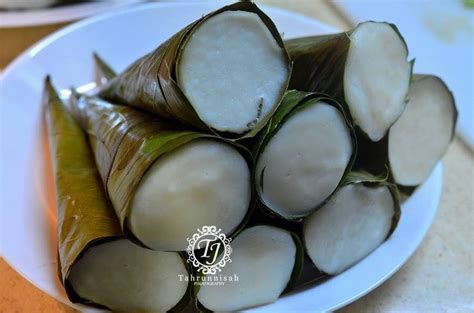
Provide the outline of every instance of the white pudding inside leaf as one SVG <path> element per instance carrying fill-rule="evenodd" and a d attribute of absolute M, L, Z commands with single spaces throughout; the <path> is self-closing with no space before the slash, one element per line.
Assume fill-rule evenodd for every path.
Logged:
<path fill-rule="evenodd" d="M 183 261 L 178 253 L 155 251 L 142 248 L 125 239 L 121 239 L 93 246 L 74 264 L 69 275 L 68 280 L 74 290 L 80 297 L 105 306 L 113 311 L 126 312 L 165 312 L 176 306 L 185 294 L 188 286 L 187 282 L 179 279 L 179 275 L 188 276 L 187 271 Z"/>
<path fill-rule="evenodd" d="M 182 51 L 178 63 L 178 83 L 200 118 L 205 124 L 216 130 L 225 132 L 242 133 L 253 128 L 257 122 L 267 116 L 278 104 L 286 87 L 286 83 L 290 74 L 288 61 L 284 50 L 280 47 L 270 31 L 257 14 L 243 11 L 227 11 L 211 17 L 202 23 L 189 38 Z"/>
<path fill-rule="evenodd" d="M 210 139 L 196 139 L 163 156 L 152 165 L 143 178 L 137 189 L 131 205 L 129 224 L 134 235 L 143 243 L 152 249 L 172 251 L 184 251 L 188 244 L 187 239 L 204 225 L 215 225 L 228 235 L 240 225 L 246 215 L 250 204 L 251 192 L 250 172 L 247 162 L 235 148 L 226 143 Z"/>
<path fill-rule="evenodd" d="M 438 77 L 428 76 L 414 81 L 408 95 L 409 101 L 404 112 L 390 130 L 389 135 L 389 160 L 392 174 L 397 184 L 408 186 L 417 186 L 427 179 L 436 164 L 446 151 L 453 135 L 456 111 L 453 97 L 445 84 Z"/>
<path fill-rule="evenodd" d="M 408 52 L 402 37 L 387 23 L 365 22 L 359 25 L 350 36 L 351 42 L 346 63 L 344 77 L 344 85 L 345 99 L 355 122 L 368 136 L 373 141 L 377 141 L 383 138 L 389 128 L 397 119 L 403 111 L 411 77 L 411 65 L 407 60 Z"/>
<path fill-rule="evenodd" d="M 226 312 L 239 310 L 276 301 L 289 283 L 296 260 L 297 249 L 294 240 L 289 232 L 272 226 L 260 225 L 245 230 L 231 242 L 232 251 L 231 258 L 232 262 L 226 264 L 219 275 L 226 276 L 232 276 L 237 275 L 238 281 L 227 282 L 223 285 L 201 285 L 197 297 L 200 303 L 209 310 Z"/>
<path fill-rule="evenodd" d="M 351 184 L 341 188 L 323 207 L 313 213 L 304 220 L 303 234 L 307 252 L 309 256 L 318 269 L 328 274 L 335 275 L 341 273 L 361 260 L 378 247 L 388 236 L 395 211 L 394 200 L 390 191 L 387 187 L 368 187 L 361 184 Z"/>
<path fill-rule="evenodd" d="M 306 215 L 324 201 L 335 190 L 344 174 L 353 153 L 353 149 L 350 131 L 341 113 L 335 107 L 320 101 L 309 105 L 291 115 L 269 141 L 258 158 L 255 177 L 257 186 L 261 198 L 268 207 L 277 213 L 285 217 L 296 217 Z"/>

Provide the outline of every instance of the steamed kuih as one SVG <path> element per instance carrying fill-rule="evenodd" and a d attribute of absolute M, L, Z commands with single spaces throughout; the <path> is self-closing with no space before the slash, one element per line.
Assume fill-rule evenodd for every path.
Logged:
<path fill-rule="evenodd" d="M 328 202 L 319 209 L 304 219 L 303 237 L 307 253 L 317 268 L 327 274 L 334 275 L 341 273 L 361 260 L 374 250 L 387 239 L 398 223 L 400 212 L 398 197 L 398 192 L 395 186 L 362 173 L 351 173 L 345 183 Z"/>
<path fill-rule="evenodd" d="M 329 98 L 315 94 L 291 91 L 284 98 L 280 107 L 265 129 L 257 147 L 256 158 L 255 183 L 258 195 L 264 206 L 277 215 L 289 219 L 297 219 L 307 215 L 323 203 L 335 190 L 349 168 L 355 152 L 355 139 L 353 129 L 339 105 Z"/>
<path fill-rule="evenodd" d="M 408 96 L 409 101 L 404 112 L 390 130 L 388 140 L 388 157 L 391 171 L 395 183 L 406 186 L 417 186 L 427 179 L 437 162 L 445 153 L 454 135 L 457 113 L 453 96 L 443 81 L 438 77 L 427 75 L 415 75 Z"/>
<path fill-rule="evenodd" d="M 183 130 L 181 126 L 159 119 L 125 106 L 111 104 L 96 98 L 81 97 L 72 102 L 73 111 L 91 136 L 95 156 L 114 207 L 123 221 L 122 227 L 131 232 L 132 238 L 153 249 L 178 251 L 186 250 L 187 240 L 197 229 L 207 224 L 215 225 L 228 235 L 237 230 L 242 225 L 251 205 L 251 186 L 250 169 L 253 163 L 250 154 L 245 148 L 209 135 Z M 99 56 L 94 55 L 96 85 L 100 86 L 115 77 L 115 73 Z M 130 177 L 127 169 L 132 169 L 137 176 Z"/>
<path fill-rule="evenodd" d="M 125 233 L 147 247 L 158 250 L 177 251 L 186 250 L 187 238 L 203 225 L 215 225 L 228 235 L 238 229 L 249 211 L 251 196 L 251 182 L 250 177 L 251 157 L 246 155 L 246 149 L 209 135 L 180 129 L 179 125 L 172 124 L 125 106 L 115 105 L 96 98 L 76 95 L 71 102 L 72 111 L 90 137 L 96 161 L 107 191 Z"/>
<path fill-rule="evenodd" d="M 232 261 L 224 266 L 220 275 L 225 276 L 232 276 L 237 275 L 238 280 L 227 282 L 223 285 L 205 285 L 199 286 L 196 297 L 198 304 L 208 310 L 223 312 L 235 311 L 274 302 L 288 286 L 294 278 L 298 276 L 302 265 L 303 251 L 299 239 L 288 231 L 268 225 L 258 225 L 244 230 L 231 244 L 232 248 Z"/>
<path fill-rule="evenodd" d="M 412 64 L 407 61 L 408 52 L 406 44 L 395 26 L 387 23 L 371 22 L 363 22 L 351 31 L 333 35 L 325 35 L 292 39 L 285 42 L 294 66 L 290 83 L 290 88 L 326 93 L 347 106 L 355 123 L 369 139 L 375 142 L 383 138 L 389 129 L 403 112 L 412 72 Z"/>
<path fill-rule="evenodd" d="M 244 218 L 248 210 L 250 199 L 250 172 L 246 161 L 235 148 L 228 144 L 208 139 L 196 139 L 163 156 L 155 162 L 147 172 L 138 186 L 131 204 L 129 220 L 131 231 L 148 246 L 166 250 L 184 250 L 187 245 L 186 238 L 193 234 L 197 228 L 207 223 L 217 225 L 229 234 L 237 228 Z"/>
<path fill-rule="evenodd" d="M 43 98 L 43 102 L 48 130 L 55 182 L 58 219 L 58 244 L 60 271 L 60 280 L 64 284 L 69 299 L 74 302 L 104 306 L 114 311 L 141 312 L 150 312 L 167 311 L 186 301 L 188 283 L 177 279 L 178 275 L 187 275 L 188 271 L 184 262 L 178 253 L 153 251 L 137 246 L 122 237 L 119 223 L 107 198 L 85 134 L 64 107 L 47 79 Z"/>
<path fill-rule="evenodd" d="M 69 284 L 81 298 L 85 298 L 95 303 L 104 305 L 113 311 L 126 312 L 165 312 L 175 307 L 185 295 L 188 287 L 188 282 L 178 280 L 179 275 L 188 275 L 184 259 L 177 252 L 154 251 L 140 247 L 126 239 L 121 239 L 90 247 L 71 269 L 69 276 Z"/>
<path fill-rule="evenodd" d="M 138 60 L 103 88 L 98 95 L 104 99 L 136 107 L 163 117 L 172 119 L 226 136 L 235 137 L 253 136 L 268 120 L 278 105 L 286 89 L 291 71 L 291 66 L 280 36 L 272 21 L 251 2 L 240 2 L 222 8 L 203 17 L 181 30 L 151 53 Z"/>
<path fill-rule="evenodd" d="M 201 119 L 207 125 L 219 131 L 226 132 L 241 133 L 252 129 L 260 119 L 268 115 L 279 102 L 289 74 L 287 62 L 284 51 L 278 44 L 270 31 L 261 20 L 257 14 L 243 11 L 226 11 L 207 20 L 197 29 L 184 45 L 178 65 L 177 72 L 178 83 Z"/>
<path fill-rule="evenodd" d="M 207 14 L 179 31 L 152 52 L 137 60 L 119 76 L 95 53 L 95 90 L 93 82 L 72 91 L 67 107 L 62 104 L 48 81 L 43 98 L 54 164 L 58 210 L 60 276 L 70 301 L 102 306 L 118 312 L 160 312 L 180 310 L 187 302 L 197 311 L 232 312 L 272 303 L 283 294 L 320 278 L 344 272 L 368 256 L 387 240 L 395 230 L 401 213 L 398 190 L 407 191 L 425 181 L 453 138 L 457 113 L 452 94 L 441 79 L 428 75 L 412 75 L 412 62 L 407 61 L 408 49 L 396 26 L 383 22 L 365 22 L 344 33 L 290 39 L 283 42 L 273 22 L 250 1 L 241 1 Z M 225 254 L 214 254 L 219 271 L 214 274 L 187 264 L 204 262 L 218 244 L 202 247 L 208 237 L 195 239 L 204 227 L 214 227 L 227 236 Z M 194 254 L 186 248 L 195 243 L 202 254 Z M 305 276 L 299 279 L 304 258 Z"/>
<path fill-rule="evenodd" d="M 444 82 L 436 76 L 415 74 L 408 95 L 408 100 L 404 112 L 390 129 L 388 135 L 381 142 L 373 143 L 365 141 L 361 142 L 355 168 L 366 170 L 377 175 L 382 175 L 389 169 L 390 177 L 401 189 L 406 195 L 414 191 L 414 188 L 424 182 L 429 176 L 437 163 L 446 152 L 454 136 L 457 118 L 457 111 L 453 96 Z"/>

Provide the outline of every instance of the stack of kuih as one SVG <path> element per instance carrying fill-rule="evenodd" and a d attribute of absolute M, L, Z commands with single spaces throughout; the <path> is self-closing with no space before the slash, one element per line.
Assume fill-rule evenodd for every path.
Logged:
<path fill-rule="evenodd" d="M 395 26 L 384 22 L 366 22 L 345 33 L 283 40 L 272 21 L 251 2 L 242 2 L 224 7 L 201 18 L 181 30 L 149 54 L 139 59 L 118 75 L 99 58 L 95 57 L 97 91 L 87 95 L 73 92 L 67 102 L 60 99 L 47 78 L 43 99 L 54 166 L 58 213 L 60 276 L 71 301 L 127 312 L 157 312 L 182 309 L 187 306 L 202 311 L 234 311 L 273 302 L 283 293 L 301 286 L 300 273 L 304 259 L 326 277 L 339 274 L 363 259 L 386 240 L 395 229 L 400 216 L 399 189 L 408 194 L 424 181 L 445 152 L 453 136 L 457 115 L 453 97 L 441 79 L 430 75 L 413 75 L 406 44 Z M 206 284 L 196 285 L 188 279 L 189 275 L 204 275 L 186 261 L 187 238 L 206 225 L 213 225 L 233 241 L 231 259 L 217 275 L 238 276 L 238 280 L 221 285 Z"/>

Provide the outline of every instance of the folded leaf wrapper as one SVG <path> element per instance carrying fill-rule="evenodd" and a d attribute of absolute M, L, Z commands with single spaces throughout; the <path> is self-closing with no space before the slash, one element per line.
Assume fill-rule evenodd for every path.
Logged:
<path fill-rule="evenodd" d="M 203 130 L 210 131 L 217 135 L 232 138 L 252 137 L 263 127 L 277 107 L 275 104 L 263 118 L 259 116 L 251 128 L 242 133 L 237 133 L 217 130 L 207 125 L 199 116 L 179 85 L 177 77 L 177 65 L 181 60 L 184 46 L 202 24 L 214 16 L 232 11 L 238 11 L 255 13 L 269 30 L 277 44 L 281 49 L 287 64 L 288 77 L 278 98 L 281 99 L 288 83 L 291 64 L 279 33 L 272 21 L 254 4 L 250 2 L 239 2 L 222 8 L 201 18 L 184 28 L 158 47 L 155 51 L 141 58 L 135 62 L 121 74 L 116 77 L 101 89 L 98 96 L 112 102 L 124 104 L 152 113 L 163 118 L 177 120 L 185 124 L 193 126 Z"/>
<path fill-rule="evenodd" d="M 67 281 L 70 269 L 86 250 L 90 247 L 106 241 L 115 240 L 123 237 L 118 220 L 107 198 L 89 146 L 87 138 L 79 126 L 61 102 L 49 81 L 47 80 L 42 100 L 48 131 L 55 181 L 58 224 L 59 272 L 61 281 L 65 286 L 68 297 L 74 302 L 88 302 L 77 295 Z"/>
<path fill-rule="evenodd" d="M 67 295 L 72 302 L 107 308 L 116 311 L 144 311 L 179 310 L 189 303 L 191 284 L 176 282 L 178 275 L 187 275 L 191 269 L 179 253 L 153 251 L 137 246 L 123 237 L 118 220 L 107 197 L 93 158 L 87 136 L 61 102 L 47 79 L 43 99 L 43 104 L 49 136 L 56 190 L 58 218 L 59 277 L 66 290 Z M 169 288 L 174 288 L 175 292 L 170 295 Z M 153 297 L 148 296 L 152 291 Z"/>
<path fill-rule="evenodd" d="M 286 40 L 285 45 L 293 62 L 293 70 L 289 88 L 324 93 L 341 103 L 350 115 L 359 133 L 374 142 L 381 140 L 386 134 L 389 128 L 397 119 L 403 111 L 411 77 L 413 62 L 407 62 L 408 50 L 405 42 L 395 25 L 383 22 L 373 22 L 369 21 L 360 24 L 353 29 L 343 33 L 298 38 Z"/>
<path fill-rule="evenodd" d="M 144 246 L 148 246 L 132 231 L 129 220 L 132 200 L 140 183 L 152 165 L 163 156 L 197 139 L 209 139 L 228 144 L 238 150 L 247 163 L 249 170 L 253 165 L 253 158 L 245 148 L 230 141 L 214 136 L 193 131 L 183 130 L 180 126 L 155 117 L 126 106 L 115 105 L 95 97 L 80 96 L 76 94 L 71 99 L 70 106 L 73 114 L 80 123 L 83 129 L 88 133 L 99 171 L 124 233 L 130 239 Z M 246 216 L 250 213 L 251 200 L 247 210 Z M 183 251 L 184 249 L 168 249 L 174 251 Z M 246 217 L 242 221 L 242 227 L 248 218 Z M 241 227 L 237 227 L 234 231 L 238 231 Z M 182 244 L 187 244 L 185 240 Z"/>
<path fill-rule="evenodd" d="M 351 169 L 357 153 L 357 142 L 354 128 L 351 121 L 339 103 L 323 94 L 291 90 L 287 92 L 279 108 L 259 136 L 254 148 L 254 153 L 256 162 L 255 177 L 255 186 L 258 199 L 264 211 L 285 219 L 296 221 L 300 220 L 325 202 L 330 195 L 336 191 L 337 187 Z M 266 183 L 264 178 L 269 175 L 269 168 L 276 174 Z M 305 126 L 296 126 L 297 118 L 301 118 Z M 270 190 L 270 197 L 267 202 L 264 190 Z M 305 200 L 305 204 L 301 204 L 300 198 L 308 198 L 313 200 Z M 320 180 L 320 176 L 324 178 L 331 176 L 330 180 Z M 319 183 L 311 188 L 307 184 Z M 316 199 L 313 194 L 322 192 Z M 286 153 L 287 157 L 281 158 L 282 153 Z M 277 148 L 276 141 L 282 139 Z M 314 108 L 323 110 L 311 112 Z M 281 137 L 277 137 L 281 133 L 286 133 Z M 328 166 L 335 162 L 337 166 Z M 289 202 L 289 198 L 294 198 L 293 202 Z M 328 121 L 321 116 L 329 117 Z M 270 199 L 275 197 L 276 202 Z M 266 156 L 267 148 L 270 148 Z M 271 146 L 273 140 L 275 144 Z M 289 194 L 294 191 L 294 195 Z"/>

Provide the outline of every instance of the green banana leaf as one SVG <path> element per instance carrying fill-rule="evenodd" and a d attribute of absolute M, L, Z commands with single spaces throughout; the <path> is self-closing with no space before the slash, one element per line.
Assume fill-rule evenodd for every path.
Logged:
<path fill-rule="evenodd" d="M 323 94 L 317 93 L 290 90 L 285 95 L 280 106 L 268 123 L 261 132 L 252 150 L 256 161 L 260 154 L 271 139 L 275 135 L 285 122 L 289 118 L 295 113 L 303 109 L 307 106 L 313 103 L 314 100 L 318 101 L 321 100 L 328 104 L 333 106 L 341 112 L 350 131 L 351 135 L 353 152 L 351 158 L 341 181 L 342 182 L 344 178 L 351 170 L 357 154 L 357 144 L 356 133 L 352 123 L 346 112 L 338 102 Z M 301 221 L 303 217 L 293 217 L 283 216 L 276 212 L 266 205 L 261 196 L 261 191 L 264 189 L 262 185 L 253 187 L 256 189 L 256 196 L 259 201 L 259 206 L 264 212 L 273 216 L 291 221 Z M 260 173 L 254 173 L 254 175 L 263 175 L 263 171 Z M 316 209 L 322 205 L 326 202 L 322 202 Z M 263 178 L 259 181 L 263 184 Z M 337 187 L 333 193 L 337 191 Z"/>
<path fill-rule="evenodd" d="M 56 198 L 58 221 L 58 239 L 59 277 L 65 288 L 68 298 L 74 303 L 81 303 L 104 308 L 101 304 L 90 301 L 79 296 L 72 287 L 68 280 L 68 276 L 76 261 L 80 259 L 90 247 L 110 241 L 124 238 L 120 226 L 119 221 L 105 192 L 102 181 L 97 170 L 87 136 L 61 101 L 47 77 L 42 100 L 49 137 L 56 191 Z M 186 293 L 171 311 L 179 311 L 190 302 L 192 285 L 190 284 Z M 189 273 L 191 269 L 181 253 L 184 263 Z"/>
<path fill-rule="evenodd" d="M 58 242 L 59 272 L 60 280 L 64 285 L 69 299 L 73 302 L 89 303 L 89 301 L 79 297 L 68 283 L 67 279 L 71 268 L 89 247 L 106 241 L 118 239 L 123 237 L 118 220 L 107 198 L 90 149 L 87 137 L 61 102 L 48 78 L 45 83 L 42 101 L 48 131 L 55 183 L 58 227 Z"/>
<path fill-rule="evenodd" d="M 176 77 L 176 65 L 179 61 L 181 49 L 186 41 L 201 24 L 211 17 L 226 11 L 233 11 L 238 10 L 256 13 L 269 29 L 280 47 L 284 48 L 283 42 L 279 33 L 272 21 L 253 2 L 239 2 L 224 7 L 208 14 L 187 26 L 158 47 L 156 50 L 134 62 L 131 66 L 103 87 L 99 93 L 100 97 L 112 102 L 124 104 L 152 113 L 160 117 L 177 120 L 187 125 L 193 126 L 205 131 L 209 131 L 218 136 L 243 138 L 255 136 L 260 129 L 264 126 L 272 114 L 270 112 L 267 117 L 259 121 L 254 128 L 246 133 L 240 135 L 219 132 L 208 127 L 198 116 L 196 112 L 178 85 Z"/>

